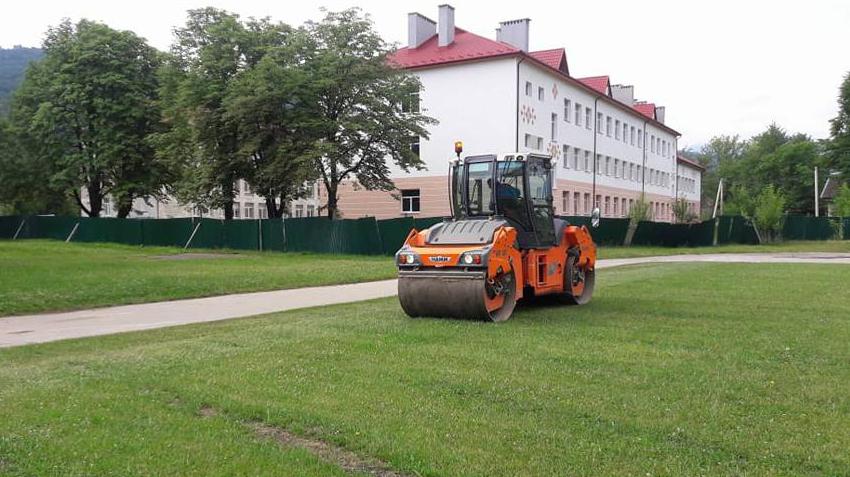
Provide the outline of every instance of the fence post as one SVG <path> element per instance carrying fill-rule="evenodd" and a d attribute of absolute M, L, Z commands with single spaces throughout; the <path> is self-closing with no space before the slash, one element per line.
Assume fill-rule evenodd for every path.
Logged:
<path fill-rule="evenodd" d="M 263 251 L 263 247 L 262 228 L 262 219 L 257 219 L 258 223 L 258 235 L 259 251 Z"/>
<path fill-rule="evenodd" d="M 202 223 L 201 220 L 199 220 L 192 233 L 189 238 L 184 247 L 184 250 L 188 248 Z"/>
<path fill-rule="evenodd" d="M 16 232 L 13 237 L 12 240 L 16 240 L 18 237 L 26 221 L 26 217 L 24 217 L 19 225 L 19 226 L 16 231 Z"/>
<path fill-rule="evenodd" d="M 282 232 L 283 248 L 283 252 L 287 252 L 288 251 L 287 242 L 286 232 L 285 219 L 286 212 L 284 211 L 281 216 L 282 226 Z"/>
<path fill-rule="evenodd" d="M 67 243 L 69 243 L 75 234 L 78 229 L 80 223 L 79 221 L 75 223 L 75 225 L 72 230 L 67 237 L 65 241 Z"/>

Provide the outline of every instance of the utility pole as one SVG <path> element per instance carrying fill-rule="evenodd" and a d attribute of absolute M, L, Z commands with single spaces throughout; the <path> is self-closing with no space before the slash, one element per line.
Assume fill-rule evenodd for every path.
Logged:
<path fill-rule="evenodd" d="M 819 217 L 819 205 L 818 182 L 818 167 L 814 167 L 814 195 L 815 213 L 815 217 Z"/>

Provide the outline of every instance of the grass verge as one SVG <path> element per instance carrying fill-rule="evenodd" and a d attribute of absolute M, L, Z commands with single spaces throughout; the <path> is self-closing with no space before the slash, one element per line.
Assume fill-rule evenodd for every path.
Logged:
<path fill-rule="evenodd" d="M 40 240 L 0 241 L 0 316 L 5 315 L 76 309 L 256 291 L 347 283 L 393 278 L 397 272 L 390 257 L 333 255 L 298 253 L 272 253 L 199 250 L 185 253 L 182 249 L 159 247 L 137 247 L 113 244 L 79 244 Z"/>
<path fill-rule="evenodd" d="M 0 350 L 0 475 L 341 475 L 342 468 L 303 448 L 283 446 L 252 431 L 251 425 L 268 426 L 383 462 L 402 473 L 420 475 L 844 475 L 850 466 L 850 400 L 849 267 L 834 265 L 668 264 L 627 267 L 600 271 L 595 301 L 584 307 L 522 306 L 511 321 L 498 325 L 458 321 L 406 318 L 393 299 L 283 313 L 262 317 Z"/>
<path fill-rule="evenodd" d="M 757 245 L 722 245 L 711 247 L 671 247 L 637 246 L 628 247 L 616 246 L 603 246 L 599 248 L 599 258 L 604 259 L 626 258 L 686 254 L 742 253 L 820 252 L 835 253 L 850 253 L 850 240 L 843 241 L 789 241 L 775 244 Z"/>

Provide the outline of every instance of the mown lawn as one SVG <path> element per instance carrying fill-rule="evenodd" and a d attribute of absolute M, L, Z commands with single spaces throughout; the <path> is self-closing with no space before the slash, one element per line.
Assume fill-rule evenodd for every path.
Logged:
<path fill-rule="evenodd" d="M 850 267 L 835 265 L 664 264 L 601 270 L 595 300 L 585 307 L 524 306 L 505 324 L 405 318 L 394 299 L 282 313 L 254 318 L 0 350 L 0 475 L 341 475 L 341 469 L 302 448 L 283 446 L 258 436 L 247 423 L 259 422 L 339 445 L 364 456 L 376 458 L 409 475 L 713 475 L 846 475 L 850 466 L 850 291 Z"/>
<path fill-rule="evenodd" d="M 325 255 L 321 254 L 243 252 L 202 250 L 189 252 L 188 258 L 174 257 L 185 252 L 180 248 L 138 247 L 113 244 L 79 244 L 42 240 L 0 241 L 0 316 L 4 315 L 85 308 L 110 305 L 136 303 L 254 291 L 357 282 L 393 278 L 397 272 L 390 257 Z M 201 258 L 197 253 L 213 253 L 214 257 Z"/>
<path fill-rule="evenodd" d="M 736 244 L 705 247 L 671 247 L 637 246 L 628 247 L 616 246 L 603 246 L 599 248 L 599 258 L 604 259 L 625 258 L 685 254 L 739 253 L 766 253 L 797 252 L 817 252 L 850 253 L 850 240 L 842 241 L 788 241 L 774 244 L 756 245 L 740 245 Z"/>

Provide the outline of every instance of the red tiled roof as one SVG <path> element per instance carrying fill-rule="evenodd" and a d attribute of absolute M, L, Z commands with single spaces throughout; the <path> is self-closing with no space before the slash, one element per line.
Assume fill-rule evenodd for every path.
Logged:
<path fill-rule="evenodd" d="M 656 107 L 654 103 L 637 103 L 632 107 L 642 114 L 652 119 L 656 119 L 655 112 Z"/>
<path fill-rule="evenodd" d="M 687 158 L 681 155 L 677 155 L 677 161 L 681 163 L 683 163 L 700 170 L 705 171 L 706 170 L 705 166 L 704 166 L 698 162 Z"/>
<path fill-rule="evenodd" d="M 529 56 L 551 67 L 564 73 L 569 74 L 565 50 L 564 48 L 557 48 L 555 49 L 545 50 L 530 52 Z"/>
<path fill-rule="evenodd" d="M 578 80 L 584 84 L 605 95 L 609 95 L 609 89 L 610 83 L 609 76 L 605 75 L 603 76 L 599 76 L 583 78 L 578 78 Z"/>
<path fill-rule="evenodd" d="M 455 28 L 454 40 L 449 46 L 438 47 L 438 38 L 436 34 L 416 48 L 405 47 L 398 50 L 391 55 L 389 59 L 392 63 L 405 68 L 414 68 L 507 55 L 517 54 L 522 51 L 508 44 L 488 39 L 471 33 L 459 28 Z"/>

